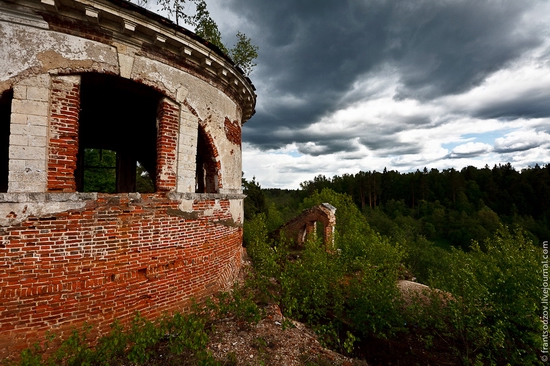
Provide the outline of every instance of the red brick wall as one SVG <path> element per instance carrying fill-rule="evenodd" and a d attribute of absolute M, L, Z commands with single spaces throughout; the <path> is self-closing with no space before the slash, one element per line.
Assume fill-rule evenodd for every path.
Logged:
<path fill-rule="evenodd" d="M 70 82 L 62 77 L 54 77 L 52 80 L 52 88 L 50 98 L 50 129 L 49 152 L 47 183 L 48 191 L 74 192 L 76 189 L 75 177 L 74 173 L 77 165 L 78 141 L 78 123 L 80 108 L 80 87 L 79 83 Z"/>
<path fill-rule="evenodd" d="M 178 201 L 171 201 L 161 194 L 144 194 L 137 200 L 133 194 L 100 194 L 98 200 L 86 201 L 86 207 L 41 218 L 30 217 L 21 224 L 0 229 L 0 359 L 44 338 L 46 330 L 67 335 L 73 326 L 80 326 L 84 321 L 99 326 L 100 332 L 108 332 L 110 324 L 116 319 L 126 322 L 138 311 L 149 319 L 157 318 L 161 313 L 187 307 L 192 296 L 199 299 L 211 294 L 234 278 L 240 266 L 242 246 L 242 228 L 233 222 L 228 200 L 211 200 L 195 201 L 193 215 L 178 210 Z M 203 216 L 204 210 L 213 211 L 213 216 Z"/>
<path fill-rule="evenodd" d="M 242 137 L 241 128 L 240 124 L 236 121 L 230 121 L 226 116 L 224 123 L 225 132 L 227 139 L 231 142 L 236 145 L 241 146 Z"/>
<path fill-rule="evenodd" d="M 180 113 L 178 105 L 165 98 L 159 104 L 157 117 L 158 121 L 157 148 L 157 180 L 156 178 L 157 191 L 166 191 L 175 190 L 176 186 L 177 173 L 176 169 L 177 163 L 176 158 L 178 130 L 179 124 L 179 117 Z"/>

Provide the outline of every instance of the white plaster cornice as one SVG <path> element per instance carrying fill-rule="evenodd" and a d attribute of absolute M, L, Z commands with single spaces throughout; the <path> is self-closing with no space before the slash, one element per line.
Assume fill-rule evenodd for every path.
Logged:
<path fill-rule="evenodd" d="M 254 112 L 255 99 L 256 97 L 253 85 L 236 68 L 207 46 L 172 27 L 164 26 L 156 21 L 148 18 L 147 16 L 128 9 L 119 7 L 110 1 L 102 0 L 74 0 L 74 2 L 82 5 L 88 14 L 92 8 L 99 12 L 96 18 L 101 26 L 102 12 L 108 14 L 112 17 L 119 19 L 120 28 L 118 31 L 127 35 L 137 32 L 141 28 L 142 33 L 151 33 L 150 44 L 169 44 L 180 51 L 181 55 L 193 61 L 198 65 L 227 83 L 239 95 L 247 102 L 248 110 L 244 110 L 244 121 L 248 120 Z"/>

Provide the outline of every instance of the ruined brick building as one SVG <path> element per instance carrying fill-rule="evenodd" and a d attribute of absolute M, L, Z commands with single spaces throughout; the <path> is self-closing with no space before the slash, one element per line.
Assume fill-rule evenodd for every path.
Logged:
<path fill-rule="evenodd" d="M 0 0 L 0 359 L 42 338 L 48 329 L 62 335 L 86 321 L 106 331 L 115 319 L 128 320 L 138 311 L 148 319 L 189 305 L 190 298 L 202 298 L 230 284 L 240 268 L 242 249 L 243 196 L 241 186 L 241 126 L 253 115 L 256 98 L 252 84 L 225 55 L 199 37 L 161 17 L 123 0 Z M 85 162 L 88 153 L 115 153 L 117 163 L 107 168 L 117 176 L 110 191 L 98 192 L 87 189 L 87 173 L 97 168 Z M 136 180 L 149 175 L 152 191 L 137 193 Z"/>
<path fill-rule="evenodd" d="M 284 238 L 293 242 L 296 247 L 302 247 L 308 239 L 315 239 L 318 235 L 317 231 L 320 231 L 320 235 L 326 251 L 330 252 L 334 250 L 334 234 L 336 222 L 336 208 L 328 203 L 323 203 L 305 210 L 299 215 L 286 223 L 271 233 L 271 236 L 276 239 Z"/>

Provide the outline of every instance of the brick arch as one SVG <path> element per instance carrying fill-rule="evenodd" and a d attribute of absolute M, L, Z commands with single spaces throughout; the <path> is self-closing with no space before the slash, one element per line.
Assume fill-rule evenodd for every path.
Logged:
<path fill-rule="evenodd" d="M 315 237 L 317 229 L 316 224 L 320 222 L 323 226 L 322 232 L 323 238 L 323 242 L 327 251 L 332 251 L 334 242 L 334 232 L 336 221 L 336 215 L 335 217 L 336 208 L 328 203 L 323 203 L 306 210 L 277 229 L 271 234 L 278 239 L 282 236 L 292 240 L 296 246 L 302 246 L 309 237 Z"/>
<path fill-rule="evenodd" d="M 136 192 L 136 162 L 140 163 L 152 178 L 155 191 L 170 191 L 176 189 L 176 155 L 179 124 L 179 105 L 167 98 L 157 90 L 133 80 L 101 73 L 81 73 L 81 74 L 57 76 L 52 77 L 49 150 L 48 157 L 48 192 L 72 192 L 85 190 L 84 181 L 84 160 L 86 148 L 116 151 L 116 180 L 114 192 Z"/>
<path fill-rule="evenodd" d="M 196 159 L 196 193 L 218 193 L 220 188 L 223 188 L 221 168 L 221 164 L 218 150 L 215 145 L 214 140 L 210 133 L 208 133 L 203 123 L 199 123 L 198 130 L 197 150 Z"/>

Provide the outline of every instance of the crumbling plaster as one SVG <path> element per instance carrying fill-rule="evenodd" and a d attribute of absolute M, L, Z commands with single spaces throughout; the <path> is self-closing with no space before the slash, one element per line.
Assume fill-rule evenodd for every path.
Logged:
<path fill-rule="evenodd" d="M 54 194 L 46 193 L 0 193 L 0 202 L 3 202 L 0 206 L 0 228 L 18 224 L 24 221 L 30 216 L 43 217 L 57 213 L 72 210 L 85 208 L 86 200 L 97 199 L 97 193 L 58 193 Z"/>
<path fill-rule="evenodd" d="M 193 206 L 195 201 L 210 198 L 210 199 L 214 198 L 215 202 L 213 206 L 206 210 L 204 210 L 202 214 L 206 216 L 213 216 L 216 210 L 220 210 L 220 200 L 228 200 L 230 204 L 229 210 L 233 220 L 236 225 L 241 226 L 244 218 L 243 213 L 244 208 L 243 205 L 243 195 L 239 194 L 218 194 L 214 195 L 210 194 L 190 193 L 170 193 L 169 198 L 175 201 L 179 201 L 178 207 L 180 211 L 190 214 L 195 213 Z"/>
<path fill-rule="evenodd" d="M 0 70 L 0 92 L 14 87 L 14 105 L 10 144 L 10 192 L 40 192 L 45 190 L 46 180 L 45 157 L 47 153 L 46 142 L 50 75 L 89 72 L 109 73 L 140 82 L 162 92 L 180 105 L 180 129 L 178 138 L 177 181 L 176 192 L 189 193 L 194 192 L 195 178 L 195 158 L 197 142 L 196 131 L 200 122 L 221 155 L 215 158 L 220 162 L 220 194 L 241 193 L 241 146 L 230 142 L 225 136 L 224 123 L 226 119 L 240 124 L 243 116 L 242 111 L 228 95 L 198 77 L 170 65 L 148 57 L 133 43 L 126 44 L 120 41 L 112 41 L 110 45 L 59 32 L 50 31 L 46 21 L 25 7 L 3 4 L 0 13 L 0 49 L 6 51 L 0 53 L 0 63 L 11 66 Z M 242 201 L 232 200 L 233 215 L 236 221 L 242 220 Z M 27 203 L 19 203 L 13 207 L 3 209 L 13 211 L 15 216 L 24 217 L 23 211 L 28 212 Z M 183 206 L 191 207 L 193 200 L 188 200 Z M 61 210 L 68 205 L 57 206 L 54 211 Z M 46 212 L 40 208 L 37 213 Z"/>
<path fill-rule="evenodd" d="M 0 64 L 9 65 L 9 67 L 0 68 L 0 90 L 7 90 L 11 84 L 19 80 L 21 75 L 38 74 L 74 73 L 90 71 L 119 74 L 119 67 L 116 49 L 109 45 L 69 35 L 21 25 L 5 22 L 0 19 L 0 49 L 4 50 L 0 54 Z"/>
<path fill-rule="evenodd" d="M 125 62 L 132 65 L 131 79 L 139 80 L 145 84 L 161 90 L 179 103 L 189 107 L 182 107 L 181 116 L 182 121 L 181 126 L 188 127 L 191 132 L 197 129 L 197 123 L 202 122 L 206 132 L 212 137 L 218 151 L 225 154 L 219 158 L 222 163 L 221 168 L 222 188 L 219 193 L 234 193 L 241 190 L 240 172 L 242 168 L 240 147 L 230 143 L 225 136 L 224 125 L 225 117 L 231 120 L 241 121 L 243 115 L 228 96 L 201 79 L 158 61 L 135 55 L 132 62 L 128 57 Z M 180 147 L 185 148 L 181 145 L 196 147 L 196 139 L 184 130 L 180 134 Z M 189 182 L 182 182 L 177 186 L 184 192 L 191 192 Z M 179 169 L 186 169 L 188 162 L 194 165 L 194 161 L 180 161 Z"/>

